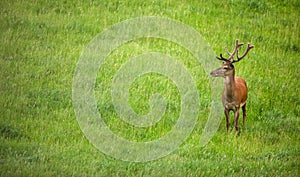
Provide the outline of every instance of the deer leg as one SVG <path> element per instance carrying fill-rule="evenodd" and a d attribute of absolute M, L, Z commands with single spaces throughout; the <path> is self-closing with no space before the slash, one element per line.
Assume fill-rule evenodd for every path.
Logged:
<path fill-rule="evenodd" d="M 246 103 L 242 106 L 243 114 L 243 125 L 245 125 L 246 121 Z"/>
<path fill-rule="evenodd" d="M 239 113 L 239 109 L 237 109 L 236 111 L 235 109 L 234 116 L 234 125 L 237 133 L 238 131 L 238 123 Z"/>
<path fill-rule="evenodd" d="M 228 109 L 224 109 L 224 112 L 226 117 L 226 121 L 227 133 L 229 131 L 230 125 L 229 114 L 229 110 Z"/>

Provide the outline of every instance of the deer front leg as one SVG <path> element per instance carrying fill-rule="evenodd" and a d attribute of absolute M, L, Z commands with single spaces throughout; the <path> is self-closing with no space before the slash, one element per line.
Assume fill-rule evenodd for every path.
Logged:
<path fill-rule="evenodd" d="M 227 133 L 229 131 L 230 125 L 229 114 L 229 110 L 225 108 L 224 111 L 226 117 L 226 121 Z"/>
<path fill-rule="evenodd" d="M 234 124 L 237 134 L 238 132 L 238 124 L 239 112 L 239 108 L 235 110 L 234 115 Z"/>
<path fill-rule="evenodd" d="M 245 125 L 246 121 L 246 103 L 242 106 L 243 114 L 243 125 Z"/>

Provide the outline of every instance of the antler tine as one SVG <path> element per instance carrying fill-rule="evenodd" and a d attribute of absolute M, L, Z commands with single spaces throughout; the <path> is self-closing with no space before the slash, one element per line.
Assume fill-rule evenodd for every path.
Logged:
<path fill-rule="evenodd" d="M 230 60 L 225 58 L 221 55 L 223 54 L 220 54 L 220 57 L 215 57 L 219 60 L 224 61 L 228 61 Z"/>
<path fill-rule="evenodd" d="M 237 60 L 232 60 L 232 63 L 240 61 L 241 59 L 245 57 L 252 48 L 254 48 L 254 46 L 252 45 L 249 44 L 251 43 L 248 43 L 247 48 L 244 54 L 240 57 L 238 55 L 238 49 L 237 52 Z"/>
<path fill-rule="evenodd" d="M 228 47 L 225 47 L 226 52 L 229 56 L 229 57 L 233 55 L 228 51 Z"/>

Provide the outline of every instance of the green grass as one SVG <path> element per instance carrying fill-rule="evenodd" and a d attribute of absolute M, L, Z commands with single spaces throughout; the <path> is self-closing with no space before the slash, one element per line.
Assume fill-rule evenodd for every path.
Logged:
<path fill-rule="evenodd" d="M 2 0 L 0 4 L 1 41 L 0 50 L 0 140 L 0 176 L 242 176 L 299 176 L 300 148 L 300 124 L 299 120 L 300 100 L 299 70 L 300 66 L 300 2 L 296 0 L 288 1 L 260 1 L 256 0 L 218 1 L 210 3 L 203 1 L 147 1 L 130 0 L 121 2 L 112 0 L 86 2 L 82 1 L 16 1 Z M 115 112 L 109 96 L 111 80 L 121 65 L 132 57 L 147 51 L 156 51 L 173 56 L 185 65 L 196 80 L 203 112 L 189 138 L 175 151 L 168 156 L 151 162 L 143 163 L 124 162 L 105 155 L 93 146 L 84 136 L 77 122 L 72 103 L 72 81 L 77 62 L 83 49 L 96 35 L 112 25 L 127 19 L 142 16 L 155 16 L 172 18 L 190 26 L 200 33 L 218 54 L 224 51 L 225 46 L 232 47 L 235 39 L 256 45 L 247 57 L 235 65 L 237 75 L 246 79 L 249 88 L 248 113 L 247 126 L 241 126 L 241 134 L 237 137 L 232 133 L 227 134 L 224 119 L 212 140 L 204 148 L 198 145 L 204 122 L 210 112 L 210 87 L 208 77 L 204 76 L 204 70 L 186 50 L 179 46 L 162 40 L 142 39 L 130 42 L 120 47 L 112 53 L 99 71 L 95 88 L 98 107 L 101 114 L 107 115 L 105 120 L 114 133 L 135 141 L 147 141 L 155 139 L 167 133 L 172 127 L 180 110 L 180 97 L 174 83 L 158 74 L 142 76 L 133 83 L 130 89 L 130 104 L 136 112 L 144 114 L 149 111 L 148 100 L 152 93 L 160 93 L 166 96 L 168 104 L 166 115 L 161 122 L 150 128 L 135 128 L 119 120 Z"/>

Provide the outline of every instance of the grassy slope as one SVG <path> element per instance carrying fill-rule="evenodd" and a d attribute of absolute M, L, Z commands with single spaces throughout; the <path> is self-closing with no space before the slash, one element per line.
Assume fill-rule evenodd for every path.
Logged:
<path fill-rule="evenodd" d="M 179 1 L 135 1 L 121 2 L 108 0 L 99 2 L 69 2 L 59 1 L 55 2 L 15 1 L 0 1 L 1 10 L 0 87 L 1 120 L 0 125 L 1 140 L 0 149 L 0 166 L 1 176 L 72 176 L 105 176 L 112 175 L 116 176 L 151 175 L 159 176 L 234 175 L 298 176 L 300 156 L 299 141 L 299 114 L 300 106 L 298 74 L 300 65 L 299 17 L 300 5 L 298 1 L 272 2 L 242 0 L 231 2 L 222 1 L 211 3 L 193 1 L 189 2 Z M 101 153 L 86 140 L 77 123 L 72 105 L 71 95 L 73 74 L 81 51 L 94 36 L 113 24 L 129 18 L 149 15 L 169 17 L 180 21 L 194 28 L 203 35 L 217 53 L 222 52 L 225 46 L 231 45 L 235 39 L 251 42 L 256 47 L 244 61 L 236 64 L 237 74 L 245 78 L 249 86 L 248 123 L 239 137 L 226 133 L 224 120 L 210 144 L 202 148 L 198 146 L 202 126 L 195 129 L 187 141 L 171 155 L 156 161 L 142 164 L 128 163 L 113 159 Z M 137 81 L 149 85 L 150 90 L 155 91 L 150 80 L 160 78 L 154 75 L 153 78 Z M 149 45 L 150 50 L 160 50 L 163 43 L 159 41 Z M 135 100 L 139 95 L 132 98 L 132 104 L 142 111 L 147 112 L 147 107 L 140 106 Z M 163 126 L 155 128 L 162 131 L 147 138 L 159 137 L 165 131 Z M 190 63 L 193 75 L 200 73 L 194 63 Z M 127 51 L 126 47 L 115 52 L 116 57 Z M 177 102 L 176 91 L 173 92 L 170 101 Z M 124 136 L 136 135 L 126 130 L 120 133 Z M 141 105 L 147 105 L 147 98 L 143 98 Z M 98 82 L 105 79 L 98 76 Z M 138 131 L 147 134 L 149 131 Z M 107 69 L 99 72 L 107 73 Z M 132 90 L 137 89 L 133 85 Z M 120 126 L 126 128 L 125 124 Z"/>

